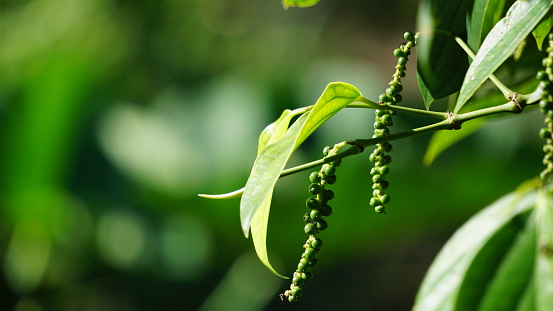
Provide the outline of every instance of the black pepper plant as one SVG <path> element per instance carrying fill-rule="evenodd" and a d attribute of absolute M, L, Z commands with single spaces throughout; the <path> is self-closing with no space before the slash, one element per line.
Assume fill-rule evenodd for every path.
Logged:
<path fill-rule="evenodd" d="M 315 104 L 293 110 L 285 110 L 279 118 L 263 130 L 259 138 L 258 153 L 245 188 L 227 194 L 202 196 L 215 199 L 241 198 L 240 213 L 242 228 L 246 238 L 251 233 L 257 255 L 266 267 L 278 276 L 286 277 L 276 272 L 269 262 L 266 247 L 267 226 L 274 187 L 279 178 L 314 168 L 321 168 L 309 175 L 308 191 L 310 196 L 305 203 L 304 228 L 307 239 L 296 270 L 292 273 L 290 287 L 281 294 L 281 299 L 294 303 L 302 296 L 305 283 L 312 279 L 314 270 L 319 264 L 319 255 L 323 242 L 320 233 L 329 227 L 326 218 L 341 209 L 329 205 L 335 193 L 328 187 L 337 182 L 336 169 L 345 158 L 363 153 L 368 147 L 373 147 L 369 159 L 371 163 L 372 194 L 364 198 L 376 213 L 385 214 L 390 197 L 386 190 L 390 185 L 386 178 L 392 165 L 392 141 L 430 133 L 443 139 L 432 139 L 425 161 L 429 162 L 457 139 L 456 131 L 474 131 L 489 118 L 524 113 L 536 107 L 545 115 L 545 123 L 538 135 L 544 139 L 544 169 L 534 180 L 523 182 L 519 188 L 474 215 L 445 245 L 426 274 L 415 300 L 414 310 L 553 310 L 553 198 L 551 182 L 553 174 L 553 36 L 550 32 L 553 24 L 553 0 L 422 0 L 419 6 L 417 33 L 405 32 L 403 44 L 389 54 L 398 58 L 392 80 L 376 100 L 365 98 L 355 86 L 341 82 L 330 83 Z M 296 149 L 322 124 L 344 108 L 372 109 L 376 112 L 372 137 L 344 141 L 325 148 L 321 159 L 286 169 L 286 164 Z M 417 45 L 416 74 L 425 109 L 401 106 L 403 87 L 401 81 L 405 76 L 412 50 Z M 413 114 L 436 122 L 405 131 L 392 132 L 393 118 L 397 114 Z M 310 7 L 320 0 L 283 0 L 284 7 Z M 479 91 L 488 80 L 497 87 L 496 95 L 481 96 Z M 432 103 L 439 99 L 449 99 L 450 105 L 446 111 L 432 110 Z M 523 69 L 533 75 L 501 75 L 502 72 L 515 72 Z M 464 123 L 479 119 L 478 125 L 464 128 Z"/>

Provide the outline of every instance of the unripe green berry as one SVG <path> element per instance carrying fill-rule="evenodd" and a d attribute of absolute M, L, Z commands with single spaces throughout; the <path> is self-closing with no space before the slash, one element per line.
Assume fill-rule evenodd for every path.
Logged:
<path fill-rule="evenodd" d="M 404 57 L 406 55 L 402 48 L 396 48 L 393 53 L 395 57 Z"/>
<path fill-rule="evenodd" d="M 373 175 L 372 179 L 373 183 L 378 183 L 382 181 L 383 180 L 383 176 L 379 174 L 375 174 L 377 175 Z"/>
<path fill-rule="evenodd" d="M 377 109 L 376 111 L 375 109 L 375 114 L 377 117 L 381 117 L 389 113 L 385 110 L 381 110 Z"/>
<path fill-rule="evenodd" d="M 322 189 L 321 185 L 317 183 L 311 183 L 308 189 L 309 193 L 315 195 L 320 193 Z"/>
<path fill-rule="evenodd" d="M 386 103 L 387 102 L 391 102 L 392 100 L 392 99 L 389 95 L 383 94 L 379 96 L 379 101 Z"/>
<path fill-rule="evenodd" d="M 322 206 L 321 209 L 320 209 L 323 215 L 324 216 L 326 217 L 331 215 L 332 213 L 332 207 L 326 204 Z"/>
<path fill-rule="evenodd" d="M 545 99 L 543 99 L 539 101 L 539 106 L 542 111 L 542 112 L 546 113 L 548 109 L 549 110 L 552 110 L 553 108 L 553 102 L 550 101 Z"/>
<path fill-rule="evenodd" d="M 310 218 L 314 221 L 318 221 L 322 219 L 324 217 L 322 213 L 318 210 L 312 210 L 310 214 Z"/>
<path fill-rule="evenodd" d="M 312 222 L 310 217 L 310 213 L 306 213 L 305 215 L 304 213 L 303 220 L 306 224 L 308 223 L 311 223 Z"/>
<path fill-rule="evenodd" d="M 313 183 L 318 183 L 322 180 L 321 179 L 318 172 L 314 171 L 316 172 L 312 172 L 309 176 L 309 180 Z"/>
<path fill-rule="evenodd" d="M 324 199 L 328 201 L 329 200 L 335 199 L 334 198 L 335 196 L 333 191 L 328 189 L 325 189 L 324 192 Z"/>
<path fill-rule="evenodd" d="M 389 173 L 389 167 L 385 165 L 386 166 L 383 166 L 379 168 L 379 172 L 381 175 L 385 175 Z"/>
<path fill-rule="evenodd" d="M 287 295 L 288 299 L 289 302 L 293 303 L 298 301 L 299 299 L 300 298 L 296 296 L 289 294 L 291 295 Z"/>
<path fill-rule="evenodd" d="M 536 79 L 542 81 L 544 81 L 548 79 L 548 76 L 545 71 L 541 70 L 542 71 L 538 71 L 536 75 Z"/>
<path fill-rule="evenodd" d="M 312 248 L 318 251 L 322 247 L 323 243 L 322 239 L 318 238 L 314 238 L 311 242 L 310 244 Z"/>
<path fill-rule="evenodd" d="M 373 196 L 370 200 L 370 206 L 374 207 L 380 205 L 382 205 L 382 203 L 378 198 L 374 197 Z"/>
<path fill-rule="evenodd" d="M 310 209 L 315 209 L 320 206 L 319 205 L 320 202 L 314 198 L 311 197 L 306 200 L 306 207 Z"/>
<path fill-rule="evenodd" d="M 327 229 L 328 227 L 328 223 L 323 219 L 321 220 L 317 222 L 316 221 L 316 226 L 319 231 L 323 231 Z"/>
<path fill-rule="evenodd" d="M 380 144 L 382 147 L 382 149 L 386 152 L 391 152 L 393 149 L 393 147 L 391 143 L 388 142 L 384 142 Z"/>
<path fill-rule="evenodd" d="M 309 281 L 313 278 L 313 276 L 312 272 L 309 271 L 309 272 L 302 273 L 302 277 L 306 282 Z"/>
<path fill-rule="evenodd" d="M 309 263 L 309 259 L 305 258 L 302 258 L 299 263 L 297 267 L 297 271 L 301 272 L 302 273 L 309 271 L 311 267 Z M 305 252 L 304 255 L 306 254 Z"/>
<path fill-rule="evenodd" d="M 381 122 L 374 122 L 374 128 L 377 129 L 382 129 L 386 128 L 386 125 Z"/>
<path fill-rule="evenodd" d="M 323 171 L 327 176 L 331 176 L 335 174 L 336 168 L 333 166 L 329 164 L 325 164 L 324 166 L 323 164 Z"/>
<path fill-rule="evenodd" d="M 381 122 L 386 126 L 392 125 L 393 119 L 392 121 L 392 116 L 388 114 L 383 116 Z"/>
<path fill-rule="evenodd" d="M 316 257 L 317 253 L 317 251 L 313 248 L 307 248 L 304 253 L 303 255 L 305 260 L 308 262 L 306 262 L 308 269 L 303 271 L 299 269 L 299 264 L 298 267 L 298 271 L 305 272 L 309 271 L 310 265 L 309 266 L 309 261 Z M 301 261 L 300 262 L 301 264 Z"/>
<path fill-rule="evenodd" d="M 298 297 L 298 298 L 302 296 L 303 292 L 303 290 L 302 289 L 298 287 L 298 288 L 291 289 L 292 296 L 297 297 Z"/>
<path fill-rule="evenodd" d="M 342 159 L 339 159 L 331 163 L 335 168 L 339 167 L 342 163 Z"/>
<path fill-rule="evenodd" d="M 409 41 L 413 41 L 415 39 L 415 35 L 411 32 L 410 33 L 409 31 L 404 33 L 404 39 Z"/>
<path fill-rule="evenodd" d="M 403 68 L 407 63 L 407 58 L 405 57 L 400 57 L 398 60 L 398 65 L 402 66 Z"/>
<path fill-rule="evenodd" d="M 375 208 L 375 212 L 380 213 L 385 213 L 385 207 L 382 205 L 377 206 Z"/>
<path fill-rule="evenodd" d="M 292 283 L 297 285 L 298 286 L 302 286 L 304 284 L 305 280 L 303 278 L 299 277 L 293 277 L 292 282 Z"/>
<path fill-rule="evenodd" d="M 337 179 L 336 175 L 330 175 L 332 176 L 328 176 L 325 180 L 326 183 L 331 185 L 335 183 Z"/>
<path fill-rule="evenodd" d="M 385 180 L 384 180 L 380 182 L 380 187 L 383 191 L 384 190 L 388 189 L 389 185 L 389 182 Z"/>
<path fill-rule="evenodd" d="M 388 204 L 390 201 L 391 200 L 389 195 L 387 194 L 385 194 L 381 196 L 380 199 L 383 205 L 384 204 Z"/>
<path fill-rule="evenodd" d="M 304 232 L 309 235 L 312 235 L 316 233 L 317 231 L 317 227 L 316 225 L 312 223 L 307 223 L 304 228 Z"/>
<path fill-rule="evenodd" d="M 541 128 L 539 134 L 540 137 L 544 139 L 549 139 L 553 136 L 551 136 L 551 132 L 546 128 Z"/>

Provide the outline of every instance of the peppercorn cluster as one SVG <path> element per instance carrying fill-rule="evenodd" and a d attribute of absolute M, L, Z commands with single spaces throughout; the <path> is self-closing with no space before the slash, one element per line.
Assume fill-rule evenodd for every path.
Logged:
<path fill-rule="evenodd" d="M 542 62 L 544 70 L 538 72 L 536 77 L 540 82 L 539 86 L 543 91 L 542 99 L 540 100 L 539 105 L 540 110 L 545 116 L 545 127 L 540 130 L 540 135 L 545 141 L 543 149 L 545 155 L 542 163 L 547 167 L 541 172 L 540 177 L 543 182 L 547 182 L 550 181 L 553 174 L 553 95 L 553 45 L 553 34 L 549 34 L 548 40 L 549 45 L 547 49 L 546 48 L 547 55 Z"/>
<path fill-rule="evenodd" d="M 391 156 L 387 154 L 393 150 L 392 146 L 389 142 L 377 143 L 375 149 L 368 159 L 375 164 L 370 172 L 373 184 L 373 195 L 370 201 L 370 205 L 374 208 L 377 213 L 386 213 L 385 206 L 390 200 L 390 196 L 383 191 L 388 188 L 389 184 L 385 179 L 389 171 L 389 165 L 392 161 Z M 405 32 L 404 37 L 407 41 L 402 43 L 399 48 L 395 49 L 393 53 L 398 59 L 393 79 L 386 90 L 385 94 L 381 94 L 378 99 L 380 104 L 396 104 L 400 103 L 402 99 L 401 92 L 403 89 L 401 82 L 401 78 L 405 77 L 406 65 L 408 61 L 411 50 L 416 44 L 417 36 L 411 32 Z M 393 121 L 392 116 L 394 112 L 390 110 L 378 109 L 375 112 L 374 133 L 372 137 L 375 138 L 390 135 L 389 127 L 393 125 Z"/>
<path fill-rule="evenodd" d="M 305 224 L 304 230 L 308 237 L 307 241 L 303 246 L 304 250 L 296 270 L 293 275 L 292 282 L 290 289 L 285 291 L 281 296 L 283 300 L 285 296 L 289 302 L 295 302 L 302 296 L 303 290 L 303 284 L 307 281 L 311 280 L 313 276 L 312 271 L 318 264 L 317 254 L 321 248 L 323 241 L 317 237 L 318 233 L 327 229 L 328 225 L 324 217 L 332 215 L 332 207 L 327 203 L 334 198 L 334 191 L 324 188 L 328 185 L 336 183 L 336 177 L 335 173 L 336 169 L 340 164 L 341 160 L 336 161 L 324 164 L 319 171 L 312 172 L 309 176 L 310 183 L 308 190 L 312 196 L 306 200 L 307 213 L 303 217 Z M 323 151 L 324 157 L 328 156 L 331 151 L 330 147 L 325 147 Z"/>

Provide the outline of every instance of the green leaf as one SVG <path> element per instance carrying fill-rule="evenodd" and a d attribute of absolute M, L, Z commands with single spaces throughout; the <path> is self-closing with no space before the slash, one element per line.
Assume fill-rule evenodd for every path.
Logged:
<path fill-rule="evenodd" d="M 536 264 L 534 273 L 536 310 L 550 310 L 553 305 L 553 198 L 547 191 L 541 188 L 539 192 L 536 209 L 537 242 L 536 246 Z"/>
<path fill-rule="evenodd" d="M 533 35 L 536 41 L 537 46 L 540 51 L 542 50 L 543 41 L 547 36 L 551 30 L 551 29 L 553 25 L 553 14 L 549 13 L 549 16 L 543 19 L 536 27 L 532 32 Z"/>
<path fill-rule="evenodd" d="M 482 36 L 490 30 L 492 25 L 498 20 L 504 6 L 504 0 L 495 1 L 487 0 L 466 0 L 462 1 L 440 0 L 425 0 L 420 3 L 417 28 L 421 31 L 417 60 L 417 78 L 420 90 L 427 110 L 435 100 L 448 96 L 459 91 L 461 87 L 464 75 L 468 67 L 469 61 L 462 49 L 455 41 L 451 34 L 459 36 L 468 43 L 472 50 L 478 50 Z"/>
<path fill-rule="evenodd" d="M 486 122 L 482 119 L 475 119 L 463 124 L 462 130 L 450 131 L 439 131 L 434 133 L 432 137 L 426 152 L 423 159 L 423 164 L 429 167 L 436 157 L 449 147 L 475 132 L 482 127 Z"/>
<path fill-rule="evenodd" d="M 283 137 L 287 131 L 290 123 L 291 119 L 298 114 L 306 112 L 309 109 L 303 108 L 292 111 L 288 109 L 284 110 L 280 117 L 274 122 L 269 125 L 264 129 L 260 135 L 259 139 L 258 150 L 258 154 L 268 145 L 274 143 Z"/>
<path fill-rule="evenodd" d="M 314 5 L 321 1 L 322 0 L 282 0 L 282 4 L 284 8 L 284 9 L 288 9 L 290 7 L 309 7 Z"/>
<path fill-rule="evenodd" d="M 257 245 L 256 250 L 262 261 L 270 270 L 275 271 L 268 263 L 265 246 L 267 224 L 273 189 L 280 175 L 294 150 L 311 134 L 328 119 L 349 104 L 354 101 L 362 95 L 354 86 L 344 83 L 337 82 L 329 84 L 312 109 L 298 118 L 280 139 L 264 148 L 258 155 L 254 163 L 252 170 L 245 187 L 240 206 L 240 215 L 243 232 L 247 238 L 251 227 L 254 241 Z"/>
<path fill-rule="evenodd" d="M 475 310 L 473 307 L 478 305 L 487 286 L 490 278 L 501 270 L 496 269 L 503 263 L 508 271 L 513 259 L 509 259 L 507 251 L 516 236 L 516 232 L 523 229 L 527 213 L 535 206 L 536 191 L 527 191 L 523 194 L 513 193 L 498 200 L 475 215 L 453 235 L 437 256 L 425 277 L 417 295 L 414 310 L 432 311 L 437 310 L 443 311 L 452 310 Z"/>
<path fill-rule="evenodd" d="M 504 18 L 497 23 L 486 37 L 469 68 L 465 77 L 453 113 L 457 113 L 474 94 L 476 91 L 501 64 L 516 50 L 517 46 L 521 43 L 537 24 L 553 4 L 553 0 L 531 0 L 523 1 L 519 0 L 512 5 Z"/>

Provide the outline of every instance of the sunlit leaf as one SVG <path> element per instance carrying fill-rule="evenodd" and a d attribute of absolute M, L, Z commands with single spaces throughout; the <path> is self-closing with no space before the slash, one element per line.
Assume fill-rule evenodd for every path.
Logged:
<path fill-rule="evenodd" d="M 533 29 L 553 4 L 553 0 L 532 0 L 522 1 L 518 0 L 512 5 L 504 18 L 497 23 L 486 37 L 469 68 L 465 77 L 453 113 L 457 113 L 474 94 L 476 91 L 488 78 L 507 58 L 513 54 L 517 47 Z"/>
<path fill-rule="evenodd" d="M 273 143 L 277 141 L 284 136 L 288 129 L 291 120 L 294 116 L 306 111 L 306 109 L 297 109 L 293 111 L 286 109 L 277 120 L 269 125 L 264 129 L 260 135 L 259 139 L 258 150 L 258 154 L 268 145 Z"/>
<path fill-rule="evenodd" d="M 545 39 L 551 30 L 551 29 L 553 25 L 553 14 L 550 13 L 549 16 L 542 20 L 536 27 L 532 32 L 533 35 L 536 41 L 538 48 L 541 52 L 544 39 Z"/>
<path fill-rule="evenodd" d="M 263 249 L 257 249 L 258 254 L 262 253 L 262 261 L 267 264 L 265 244 L 268 216 L 273 189 L 280 175 L 293 152 L 303 141 L 328 119 L 349 104 L 354 101 L 362 95 L 354 86 L 344 83 L 330 83 L 312 109 L 299 117 L 282 137 L 274 143 L 270 144 L 259 153 L 255 161 L 249 178 L 245 187 L 240 206 L 240 215 L 242 228 L 247 238 L 252 227 L 252 235 L 255 234 L 256 245 Z"/>
<path fill-rule="evenodd" d="M 536 191 L 528 191 L 523 195 L 515 192 L 500 199 L 474 216 L 458 230 L 442 249 L 431 266 L 418 292 L 413 310 L 431 311 L 436 310 L 444 311 L 451 310 L 475 310 L 489 284 L 493 284 L 492 277 L 503 275 L 515 267 L 510 266 L 512 262 L 521 259 L 516 257 L 517 233 L 524 229 L 528 213 L 535 205 Z M 513 289 L 501 288 L 495 290 L 516 290 L 522 296 L 524 291 L 517 287 Z M 523 249 L 525 242 L 521 241 L 519 246 Z"/>
<path fill-rule="evenodd" d="M 309 7 L 314 5 L 321 1 L 322 0 L 282 0 L 282 2 L 284 9 L 288 9 L 290 7 Z"/>
<path fill-rule="evenodd" d="M 537 242 L 536 259 L 536 264 L 534 273 L 536 310 L 550 310 L 553 305 L 553 197 L 545 189 L 540 189 L 536 209 Z"/>

